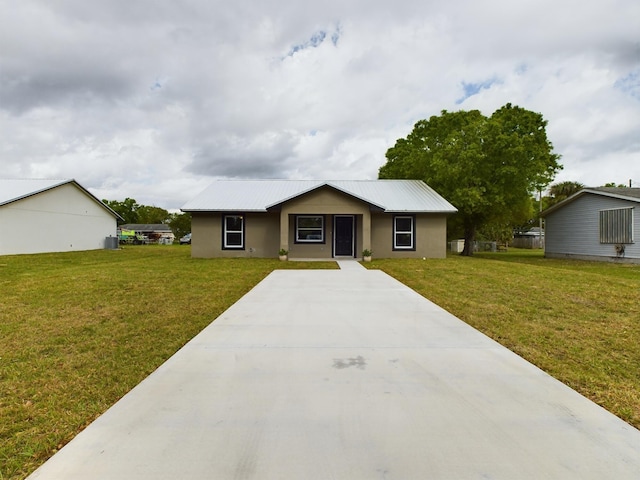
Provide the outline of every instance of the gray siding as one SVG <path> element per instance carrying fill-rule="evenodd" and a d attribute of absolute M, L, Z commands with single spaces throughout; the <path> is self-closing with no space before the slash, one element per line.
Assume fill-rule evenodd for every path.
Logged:
<path fill-rule="evenodd" d="M 585 258 L 600 257 L 608 259 L 616 257 L 615 244 L 601 244 L 599 234 L 599 211 L 605 209 L 623 208 L 634 207 L 634 243 L 625 245 L 625 259 L 640 259 L 640 221 L 638 209 L 638 203 L 592 194 L 585 194 L 546 216 L 546 237 L 545 254 L 549 256 L 577 256 Z"/>

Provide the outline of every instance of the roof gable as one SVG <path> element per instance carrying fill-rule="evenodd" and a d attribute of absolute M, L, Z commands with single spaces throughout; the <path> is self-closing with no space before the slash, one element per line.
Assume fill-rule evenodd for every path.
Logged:
<path fill-rule="evenodd" d="M 49 179 L 0 179 L 0 206 L 17 201 L 60 186 L 71 182 L 71 180 Z"/>
<path fill-rule="evenodd" d="M 182 207 L 182 211 L 224 211 L 265 212 L 295 198 L 322 187 L 329 187 L 355 198 L 383 211 L 390 212 L 426 212 L 453 213 L 458 210 L 421 180 L 390 180 L 344 181 L 290 180 L 220 180 L 214 182 L 206 189 Z"/>
<path fill-rule="evenodd" d="M 640 188 L 604 187 L 598 187 L 596 188 L 588 188 L 581 190 L 568 198 L 550 207 L 541 213 L 543 217 L 561 208 L 585 195 L 595 195 L 625 200 L 636 203 L 640 203 Z"/>
<path fill-rule="evenodd" d="M 368 199 L 360 196 L 349 190 L 333 184 L 330 182 L 320 182 L 320 183 L 304 191 L 295 194 L 272 205 L 267 205 L 265 209 L 269 210 L 278 207 L 290 201 L 301 197 L 305 195 L 323 188 L 328 188 L 368 204 L 372 207 L 379 210 L 384 210 L 383 206 L 379 205 Z"/>
<path fill-rule="evenodd" d="M 122 219 L 119 214 L 106 205 L 77 182 L 73 179 L 68 179 L 64 180 L 58 179 L 0 179 L 0 207 L 62 186 L 70 184 L 74 186 L 100 205 L 117 219 Z"/>

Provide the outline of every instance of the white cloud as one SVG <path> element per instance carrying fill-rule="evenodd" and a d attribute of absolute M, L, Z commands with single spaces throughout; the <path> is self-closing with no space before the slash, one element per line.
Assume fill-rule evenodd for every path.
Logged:
<path fill-rule="evenodd" d="M 549 122 L 548 133 L 565 166 L 557 180 L 575 180 L 590 184 L 640 182 L 640 89 L 640 35 L 637 28 L 640 5 L 632 0 L 584 3 L 576 0 L 423 2 L 407 0 L 391 4 L 377 0 L 295 2 L 137 1 L 88 2 L 81 0 L 0 0 L 0 130 L 4 133 L 0 151 L 1 177 L 73 177 L 102 198 L 121 199 L 127 197 L 173 210 L 216 177 L 343 178 L 376 178 L 387 148 L 409 133 L 416 121 L 446 110 L 479 108 L 487 115 L 508 102 L 542 113 Z"/>

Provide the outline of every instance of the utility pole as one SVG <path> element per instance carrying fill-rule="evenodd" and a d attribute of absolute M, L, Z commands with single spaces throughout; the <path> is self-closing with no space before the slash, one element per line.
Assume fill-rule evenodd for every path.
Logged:
<path fill-rule="evenodd" d="M 539 248 L 544 248 L 542 234 L 542 218 L 541 214 L 542 210 L 542 189 L 540 186 L 539 191 L 539 213 L 540 211 L 539 218 Z"/>

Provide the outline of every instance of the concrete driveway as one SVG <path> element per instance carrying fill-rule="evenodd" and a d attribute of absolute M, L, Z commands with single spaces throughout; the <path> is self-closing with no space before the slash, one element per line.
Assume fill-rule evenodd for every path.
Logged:
<path fill-rule="evenodd" d="M 640 432 L 380 271 L 367 271 L 355 262 L 340 262 L 342 270 L 275 271 L 35 472 L 31 479 L 172 479 L 604 479 L 640 479 Z"/>

